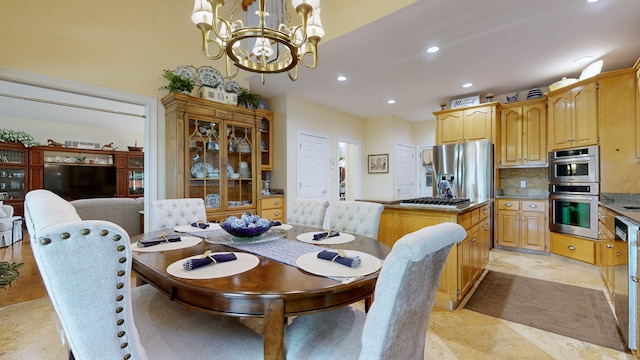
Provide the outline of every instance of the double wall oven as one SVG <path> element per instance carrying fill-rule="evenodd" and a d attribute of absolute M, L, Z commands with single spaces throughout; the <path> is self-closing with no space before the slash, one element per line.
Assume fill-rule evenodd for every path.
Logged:
<path fill-rule="evenodd" d="M 550 230 L 589 238 L 598 240 L 598 220 L 597 215 L 599 196 L 599 146 L 589 146 L 577 148 L 560 150 L 549 152 Z"/>

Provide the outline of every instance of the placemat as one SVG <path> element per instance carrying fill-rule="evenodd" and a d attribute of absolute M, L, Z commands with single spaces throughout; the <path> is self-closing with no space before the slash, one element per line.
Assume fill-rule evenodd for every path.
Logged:
<path fill-rule="evenodd" d="M 202 239 L 198 237 L 185 236 L 181 236 L 181 242 L 168 242 L 146 247 L 139 247 L 136 242 L 131 244 L 132 251 L 143 252 L 153 252 L 173 250 L 194 246 L 201 243 Z"/>
<path fill-rule="evenodd" d="M 174 231 L 179 232 L 198 234 L 203 232 L 217 230 L 221 229 L 221 228 L 220 224 L 216 223 L 209 223 L 209 225 L 207 228 L 203 229 L 189 225 L 177 226 L 173 228 Z"/>
<path fill-rule="evenodd" d="M 341 244 L 350 242 L 354 240 L 355 236 L 351 234 L 341 232 L 338 236 L 324 238 L 320 240 L 314 240 L 313 237 L 316 234 L 323 233 L 316 231 L 314 232 L 310 232 L 299 234 L 296 238 L 300 241 L 307 243 L 322 245 L 327 244 L 325 245 L 334 244 Z"/>
<path fill-rule="evenodd" d="M 192 270 L 185 270 L 183 264 L 189 259 L 198 258 L 202 255 L 197 255 L 176 261 L 167 267 L 167 272 L 174 276 L 187 279 L 207 279 L 218 278 L 235 275 L 249 270 L 255 267 L 259 264 L 259 258 L 253 254 L 241 253 L 235 253 L 237 260 L 206 265 Z"/>
<path fill-rule="evenodd" d="M 354 268 L 345 266 L 338 263 L 322 259 L 317 257 L 318 252 L 307 253 L 299 257 L 296 262 L 299 268 L 311 273 L 322 276 L 335 277 L 358 277 L 370 274 L 381 268 L 381 261 L 374 256 L 360 251 L 350 250 L 344 250 L 348 257 L 354 257 L 359 256 L 361 260 L 360 266 Z"/>

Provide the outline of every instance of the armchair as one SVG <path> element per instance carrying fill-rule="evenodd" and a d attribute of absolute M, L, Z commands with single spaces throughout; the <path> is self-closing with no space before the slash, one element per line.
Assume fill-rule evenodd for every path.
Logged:
<path fill-rule="evenodd" d="M 14 210 L 13 206 L 0 203 L 0 247 L 7 247 L 18 241 L 22 240 L 22 217 L 18 216 L 14 216 Z"/>

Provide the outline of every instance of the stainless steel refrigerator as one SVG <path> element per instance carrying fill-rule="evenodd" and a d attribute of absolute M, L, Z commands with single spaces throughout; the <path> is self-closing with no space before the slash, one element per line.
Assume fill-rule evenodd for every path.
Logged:
<path fill-rule="evenodd" d="M 441 145 L 433 147 L 434 169 L 434 196 L 439 197 L 447 196 L 447 192 L 455 198 L 468 198 L 472 201 L 494 197 L 493 183 L 494 170 L 493 165 L 493 144 L 489 141 L 476 141 L 464 143 Z"/>

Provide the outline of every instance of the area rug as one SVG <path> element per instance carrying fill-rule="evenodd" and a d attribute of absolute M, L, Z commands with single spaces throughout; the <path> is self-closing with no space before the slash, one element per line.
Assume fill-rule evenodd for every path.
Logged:
<path fill-rule="evenodd" d="M 603 292 L 597 290 L 489 271 L 480 283 L 464 307 L 469 310 L 573 338 L 582 341 L 629 353 L 614 315 Z"/>

